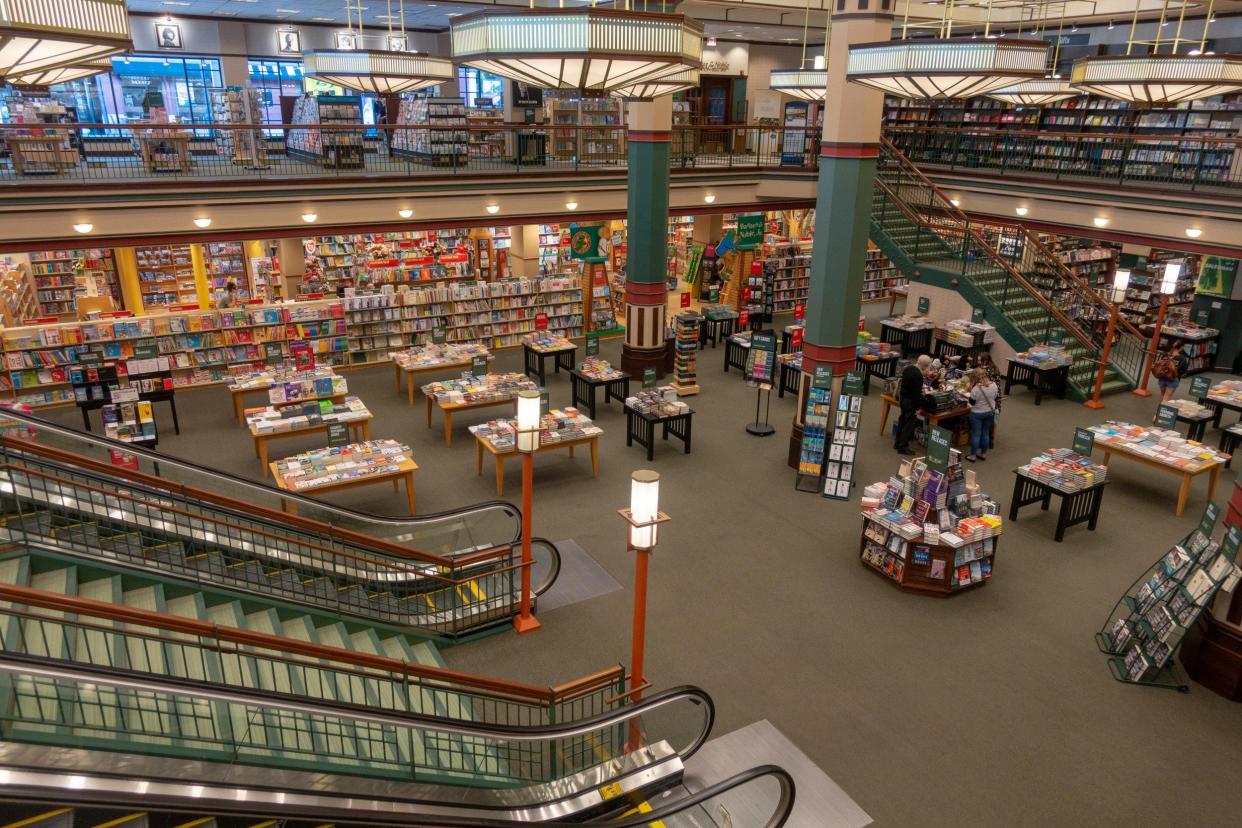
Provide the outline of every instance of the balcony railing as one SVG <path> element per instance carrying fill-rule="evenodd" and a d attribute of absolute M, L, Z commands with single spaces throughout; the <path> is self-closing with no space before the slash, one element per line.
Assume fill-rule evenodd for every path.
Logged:
<path fill-rule="evenodd" d="M 0 184 L 27 186 L 126 182 L 325 179 L 351 177 L 398 178 L 556 173 L 595 170 L 624 170 L 627 162 L 627 129 L 622 126 L 519 125 L 455 126 L 263 125 L 137 125 L 71 124 L 43 126 L 0 124 Z M 818 133 L 814 128 L 677 127 L 671 141 L 670 164 L 675 169 L 757 168 L 813 170 L 817 161 Z"/>
<path fill-rule="evenodd" d="M 1242 186 L 1242 153 L 1238 152 L 1242 140 L 1234 137 L 1185 136 L 1120 133 L 1081 133 L 962 127 L 902 126 L 886 128 L 886 137 L 912 161 L 925 168 L 942 168 L 995 175 L 1051 179 L 1092 180 L 1111 186 L 1175 187 L 1191 190 L 1229 190 Z"/>

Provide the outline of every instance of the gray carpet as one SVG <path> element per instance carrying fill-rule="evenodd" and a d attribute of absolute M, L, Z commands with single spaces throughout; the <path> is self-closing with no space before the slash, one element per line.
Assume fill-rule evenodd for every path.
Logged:
<path fill-rule="evenodd" d="M 794 474 L 785 464 L 794 401 L 772 399 L 773 438 L 746 435 L 755 397 L 735 372 L 722 375 L 723 347 L 701 354 L 692 455 L 662 444 L 652 466 L 663 474 L 661 507 L 671 516 L 651 563 L 647 671 L 657 688 L 689 682 L 706 688 L 718 704 L 718 735 L 766 718 L 789 737 L 880 825 L 1198 825 L 1236 825 L 1237 793 L 1225 776 L 1242 764 L 1242 708 L 1196 686 L 1186 695 L 1113 682 L 1091 637 L 1121 594 L 1148 565 L 1193 526 L 1204 505 L 1206 480 L 1196 482 L 1185 518 L 1174 518 L 1174 478 L 1117 459 L 1097 532 L 1074 526 L 1062 544 L 1053 543 L 1051 521 L 1030 510 L 1001 537 L 994 578 L 985 587 L 946 601 L 901 593 L 860 564 L 857 490 L 849 503 L 794 492 Z M 648 466 L 641 448 L 625 448 L 623 415 L 616 404 L 601 408 L 601 476 L 593 481 L 586 452 L 572 461 L 562 451 L 536 457 L 534 534 L 550 538 L 573 538 L 623 588 L 549 612 L 541 631 L 529 636 L 499 635 L 444 652 L 450 667 L 545 685 L 563 682 L 629 659 L 633 562 L 616 509 L 628 504 L 630 471 Z M 477 477 L 466 424 L 498 414 L 499 408 L 460 418 L 453 448 L 444 448 L 439 420 L 428 431 L 421 408 L 410 408 L 394 390 L 390 368 L 348 371 L 349 386 L 375 411 L 374 436 L 400 438 L 415 448 L 420 513 L 437 511 L 496 497 L 491 470 Z M 1107 398 L 1103 413 L 1053 399 L 1036 409 L 1031 394 L 1019 390 L 1005 407 L 998 450 L 976 469 L 985 488 L 1007 505 L 1012 489 L 1012 469 L 1045 447 L 1070 444 L 1073 427 L 1112 417 L 1151 420 L 1155 403 L 1127 395 Z M 232 421 L 227 391 L 212 389 L 181 394 L 183 435 L 162 438 L 161 450 L 258 478 L 250 438 Z M 890 439 L 877 436 L 879 401 L 874 391 L 864 404 L 857 477 L 860 484 L 887 478 L 898 466 Z M 400 514 L 405 498 L 379 486 L 332 497 L 333 502 Z M 554 406 L 567 404 L 570 384 L 564 375 L 548 379 Z M 520 351 L 499 354 L 496 370 L 518 370 Z M 316 446 L 313 439 L 281 441 L 289 452 Z M 53 415 L 76 426 L 77 410 L 64 408 Z M 1233 479 L 1226 473 L 1216 499 L 1227 500 Z M 516 463 L 505 494 L 519 498 Z M 619 360 L 619 341 L 602 348 L 604 358 Z M 888 306 L 869 305 L 872 318 Z"/>
<path fill-rule="evenodd" d="M 588 600 L 622 589 L 622 585 L 615 579 L 579 545 L 574 540 L 562 540 L 554 542 L 561 555 L 561 570 L 555 583 L 539 600 L 538 611 L 542 614 Z M 536 584 L 540 579 L 534 577 Z"/>

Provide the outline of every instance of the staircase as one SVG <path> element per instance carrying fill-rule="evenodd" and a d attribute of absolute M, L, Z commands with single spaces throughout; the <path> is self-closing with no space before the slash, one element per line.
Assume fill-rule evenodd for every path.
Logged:
<path fill-rule="evenodd" d="M 1023 351 L 1036 344 L 1060 340 L 1075 361 L 1069 371 L 1070 395 L 1080 401 L 1091 397 L 1103 352 L 1109 308 L 1107 302 L 1070 270 L 1029 229 L 1022 226 L 973 222 L 886 139 L 882 144 L 873 199 L 871 238 L 907 277 L 958 291 L 975 307 L 983 307 L 986 319 L 1015 351 Z M 1129 390 L 1138 384 L 1146 354 L 1146 337 L 1124 318 L 1118 320 L 1101 393 Z"/>

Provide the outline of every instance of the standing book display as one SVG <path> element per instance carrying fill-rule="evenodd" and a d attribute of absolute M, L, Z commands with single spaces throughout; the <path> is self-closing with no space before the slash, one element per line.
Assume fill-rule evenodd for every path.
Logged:
<path fill-rule="evenodd" d="M 1108 656 L 1108 667 L 1114 678 L 1120 682 L 1188 691 L 1188 685 L 1174 676 L 1175 656 L 1185 637 L 1220 590 L 1230 591 L 1237 587 L 1242 574 L 1236 563 L 1241 532 L 1237 526 L 1230 526 L 1221 544 L 1211 538 L 1219 516 L 1219 507 L 1209 502 L 1196 529 L 1186 536 L 1139 577 L 1116 604 L 1104 626 L 1095 636 L 1098 648 Z"/>
<path fill-rule="evenodd" d="M 846 373 L 837 401 L 832 439 L 824 466 L 822 492 L 824 497 L 842 500 L 848 500 L 852 488 L 861 411 L 863 386 L 863 373 L 858 370 Z"/>
<path fill-rule="evenodd" d="M 803 431 L 798 470 L 795 483 L 795 490 L 814 494 L 820 491 L 820 481 L 823 476 L 828 427 L 831 414 L 831 393 L 832 366 L 816 366 L 808 394 L 803 421 Z"/>
<path fill-rule="evenodd" d="M 768 421 L 768 413 L 770 409 L 770 398 L 776 362 L 776 337 L 770 333 L 754 333 L 751 338 L 751 345 L 747 357 L 745 372 L 748 382 L 756 388 L 756 415 L 754 421 L 746 425 L 746 432 L 758 436 L 771 436 L 776 430 Z M 758 420 L 765 391 L 767 395 L 767 408 L 762 421 Z"/>
<path fill-rule="evenodd" d="M 674 317 L 674 326 L 676 334 L 675 344 L 674 378 L 671 384 L 680 397 L 699 393 L 700 388 L 697 382 L 697 371 L 696 366 L 701 326 L 703 322 L 701 315 L 696 312 L 687 310 Z"/>

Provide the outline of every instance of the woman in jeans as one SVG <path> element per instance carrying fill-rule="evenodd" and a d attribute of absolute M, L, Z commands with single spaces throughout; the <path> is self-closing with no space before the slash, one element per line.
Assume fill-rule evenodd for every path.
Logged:
<path fill-rule="evenodd" d="M 969 461 L 986 460 L 986 453 L 990 447 L 990 438 L 998 406 L 1000 393 L 997 385 L 984 368 L 976 368 L 972 374 L 971 383 L 968 395 L 970 407 L 969 419 L 970 429 L 970 453 L 967 458 Z"/>

